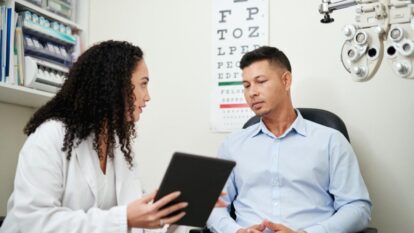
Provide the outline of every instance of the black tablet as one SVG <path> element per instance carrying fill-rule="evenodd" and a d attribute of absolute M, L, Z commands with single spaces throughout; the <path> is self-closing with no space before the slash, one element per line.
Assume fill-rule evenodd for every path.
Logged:
<path fill-rule="evenodd" d="M 182 202 L 188 202 L 189 204 L 184 210 L 187 214 L 175 224 L 179 225 L 183 225 L 201 227 L 205 226 L 207 220 L 232 170 L 236 163 L 232 161 L 177 152 L 173 156 L 167 169 L 155 198 L 155 201 L 166 195 L 175 191 L 181 191 L 181 195 L 175 200 L 171 204 Z"/>

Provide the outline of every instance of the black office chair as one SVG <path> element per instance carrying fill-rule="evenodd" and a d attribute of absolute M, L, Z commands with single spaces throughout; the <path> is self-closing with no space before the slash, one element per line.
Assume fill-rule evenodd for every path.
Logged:
<path fill-rule="evenodd" d="M 298 108 L 303 118 L 335 129 L 342 133 L 349 142 L 350 140 L 345 124 L 340 117 L 331 112 L 324 110 L 320 109 L 308 108 Z M 259 122 L 261 117 L 255 116 L 251 118 L 244 124 L 243 128 L 246 128 Z M 194 229 L 190 230 L 190 233 L 211 233 L 208 228 L 204 227 L 206 228 L 200 229 Z M 368 228 L 358 233 L 377 233 L 377 229 L 373 228 Z M 231 206 L 230 214 L 232 218 L 236 219 L 235 213 L 233 205 Z"/>
<path fill-rule="evenodd" d="M 303 117 L 304 118 L 311 121 L 324 125 L 328 127 L 336 129 L 344 135 L 348 141 L 350 141 L 348 133 L 345 124 L 340 117 L 339 117 L 333 113 L 325 110 L 320 109 L 308 108 L 298 108 L 298 109 Z M 256 116 L 254 116 L 248 120 L 243 126 L 243 128 L 246 128 L 259 122 L 260 121 L 260 117 Z"/>

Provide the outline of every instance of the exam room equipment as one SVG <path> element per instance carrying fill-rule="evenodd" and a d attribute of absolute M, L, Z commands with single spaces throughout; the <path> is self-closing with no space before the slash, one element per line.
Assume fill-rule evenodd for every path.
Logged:
<path fill-rule="evenodd" d="M 414 79 L 414 0 L 340 0 L 334 2 L 330 0 L 323 0 L 319 7 L 319 11 L 323 16 L 321 23 L 331 23 L 335 20 L 330 16 L 334 11 L 343 9 L 354 6 L 356 10 L 355 23 L 343 26 L 343 34 L 345 39 L 341 51 L 340 59 L 345 69 L 350 73 L 353 80 L 361 82 L 370 80 L 375 75 L 383 61 L 392 69 L 394 74 L 399 77 L 409 79 Z"/>

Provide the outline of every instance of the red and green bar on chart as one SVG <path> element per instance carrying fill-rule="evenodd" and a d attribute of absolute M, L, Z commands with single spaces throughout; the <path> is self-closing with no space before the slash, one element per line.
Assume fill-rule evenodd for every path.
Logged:
<path fill-rule="evenodd" d="M 247 108 L 249 107 L 247 103 L 232 103 L 228 104 L 220 104 L 220 109 L 224 109 L 239 108 Z M 238 86 L 243 84 L 242 81 L 232 81 L 228 82 L 219 82 L 218 85 L 222 87 L 223 86 Z"/>

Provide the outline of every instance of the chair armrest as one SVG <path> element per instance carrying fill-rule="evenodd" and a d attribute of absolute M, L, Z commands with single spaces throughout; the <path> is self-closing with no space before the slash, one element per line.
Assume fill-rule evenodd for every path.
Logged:
<path fill-rule="evenodd" d="M 192 229 L 188 232 L 191 233 L 211 233 L 211 231 L 206 227 L 205 227 L 201 229 Z"/>
<path fill-rule="evenodd" d="M 0 228 L 5 218 L 5 216 L 0 216 Z"/>

